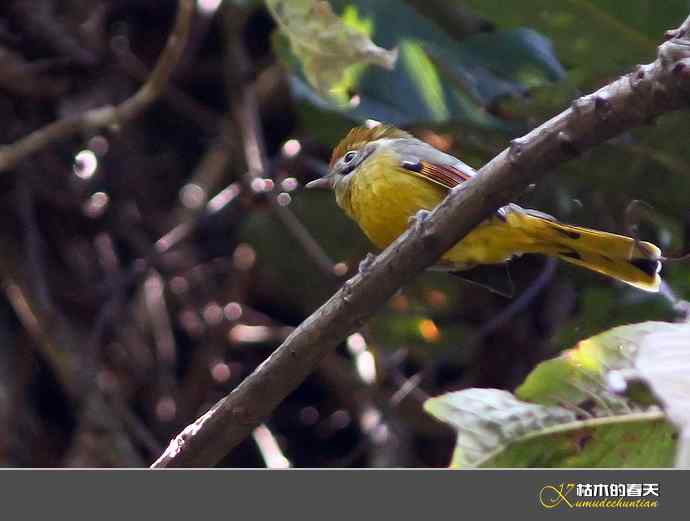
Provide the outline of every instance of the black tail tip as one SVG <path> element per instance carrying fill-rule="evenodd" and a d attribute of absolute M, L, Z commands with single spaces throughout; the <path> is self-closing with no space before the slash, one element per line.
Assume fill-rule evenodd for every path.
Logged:
<path fill-rule="evenodd" d="M 639 258 L 630 260 L 630 264 L 634 266 L 650 277 L 654 277 L 660 271 L 661 267 L 661 262 L 658 260 L 643 258 Z"/>

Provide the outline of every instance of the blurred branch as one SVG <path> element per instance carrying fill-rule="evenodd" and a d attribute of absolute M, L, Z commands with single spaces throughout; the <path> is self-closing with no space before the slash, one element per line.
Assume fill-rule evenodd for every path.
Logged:
<path fill-rule="evenodd" d="M 101 432 L 107 432 L 107 438 L 96 452 L 105 457 L 115 450 L 121 457 L 126 466 L 138 466 L 142 463 L 125 432 L 125 428 L 131 429 L 134 439 L 140 439 L 145 429 L 140 423 L 134 431 L 134 415 L 130 413 L 125 423 L 121 418 L 121 414 L 128 409 L 118 396 L 107 396 L 94 382 L 96 375 L 94 370 L 83 363 L 79 366 L 76 361 L 77 346 L 80 342 L 80 336 L 64 318 L 60 318 L 55 309 L 42 309 L 36 296 L 30 291 L 14 263 L 7 259 L 0 259 L 0 285 L 17 316 L 33 343 L 35 350 L 46 362 L 66 396 L 79 412 L 81 429 L 85 432 L 95 429 Z M 74 446 L 79 447 L 85 441 L 78 436 Z M 150 448 L 152 438 L 149 434 L 146 439 Z M 80 466 L 86 466 L 85 460 Z M 108 460 L 108 465 L 115 464 Z"/>
<path fill-rule="evenodd" d="M 210 133 L 223 128 L 223 118 L 211 109 L 174 85 L 168 85 L 161 96 L 168 101 L 169 105 L 179 113 L 197 124 L 201 129 Z M 122 45 L 113 46 L 114 53 L 124 71 L 138 81 L 144 81 L 152 75 L 149 69 L 132 51 L 126 43 Z"/>
<path fill-rule="evenodd" d="M 81 131 L 94 131 L 107 127 L 118 127 L 137 116 L 152 103 L 156 100 L 165 87 L 182 55 L 189 36 L 192 17 L 196 3 L 192 0 L 179 0 L 177 16 L 174 27 L 160 56 L 149 78 L 134 95 L 115 106 L 104 106 L 89 110 L 77 115 L 67 117 L 44 126 L 12 144 L 0 146 L 0 172 L 13 169 L 19 162 L 49 145 Z"/>
<path fill-rule="evenodd" d="M 363 438 L 350 454 L 338 460 L 335 466 L 346 467 L 361 456 L 368 455 L 368 466 L 383 467 L 399 467 L 407 465 L 405 459 L 409 454 L 405 451 L 398 451 L 401 433 L 397 437 L 391 433 L 393 420 L 389 417 L 385 399 L 378 394 L 379 387 L 363 379 L 350 362 L 333 351 L 321 361 L 318 368 L 318 376 L 333 393 L 345 408 L 356 419 Z"/>
<path fill-rule="evenodd" d="M 252 432 L 314 369 L 321 359 L 376 312 L 398 289 L 431 264 L 498 208 L 517 196 L 530 184 L 586 150 L 636 126 L 647 124 L 663 113 L 687 107 L 690 100 L 690 41 L 679 39 L 686 36 L 690 18 L 672 35 L 673 39 L 660 45 L 656 62 L 644 65 L 593 93 L 575 100 L 572 106 L 521 138 L 513 140 L 510 146 L 482 168 L 480 174 L 452 191 L 427 219 L 413 226 L 378 256 L 365 273 L 356 275 L 297 328 L 272 355 L 236 388 L 175 438 L 152 467 L 213 465 Z"/>
<path fill-rule="evenodd" d="M 509 322 L 512 318 L 521 313 L 531 305 L 536 298 L 548 284 L 556 272 L 557 260 L 552 257 L 548 257 L 541 272 L 527 288 L 526 290 L 513 300 L 500 312 L 482 325 L 462 346 L 463 350 L 471 353 L 481 341 Z M 450 355 L 445 354 L 440 356 L 422 370 L 408 378 L 404 378 L 399 384 L 399 388 L 391 398 L 392 405 L 397 405 L 414 391 L 419 391 L 424 381 L 442 366 L 449 361 Z M 479 368 L 476 350 L 467 366 L 469 367 Z M 423 397 L 420 402 L 424 401 L 429 397 L 422 393 L 416 392 L 416 397 Z"/>
<path fill-rule="evenodd" d="M 37 306 L 33 306 L 25 284 L 21 280 L 11 263 L 0 259 L 0 286 L 17 317 L 26 331 L 28 336 L 32 340 L 37 351 L 45 360 L 52 370 L 55 378 L 70 400 L 75 401 L 78 394 L 72 378 L 74 370 L 69 359 L 63 355 L 56 339 L 57 335 L 54 330 L 48 335 L 44 329 L 43 324 L 54 325 L 60 322 L 51 319 L 55 317 L 49 317 L 51 320 L 45 321 L 43 316 L 39 316 Z"/>
<path fill-rule="evenodd" d="M 251 187 L 251 180 L 268 176 L 270 168 L 265 146 L 255 85 L 253 81 L 247 81 L 253 68 L 241 37 L 242 32 L 238 28 L 243 19 L 236 8 L 228 7 L 224 10 L 228 40 L 226 44 L 228 85 L 233 90 L 239 83 L 239 93 L 232 101 L 234 119 L 241 130 L 242 140 L 248 171 L 246 178 Z M 279 204 L 273 190 L 266 193 L 273 214 L 293 237 L 323 274 L 332 280 L 337 279 L 333 270 L 334 263 L 293 212 L 288 208 Z"/>
<path fill-rule="evenodd" d="M 137 454 L 132 441 L 138 441 L 152 454 L 159 453 L 158 444 L 153 436 L 124 401 L 117 389 L 108 389 L 98 382 L 99 372 L 99 354 L 95 348 L 97 343 L 93 339 L 89 341 L 83 331 L 42 295 L 48 291 L 45 281 L 39 284 L 35 280 L 38 276 L 32 262 L 26 268 L 23 257 L 8 251 L 0 259 L 0 289 L 4 294 L 31 341 L 30 345 L 37 355 L 46 363 L 71 406 L 78 412 L 79 422 L 78 432 L 74 437 L 73 450 L 80 451 L 82 445 L 89 444 L 89 432 L 96 431 L 104 435 L 97 450 L 93 451 L 93 455 L 99 454 L 97 459 L 81 461 L 80 466 L 91 466 L 96 462 L 108 466 L 119 465 L 140 466 L 144 463 Z M 113 251 L 105 251 L 113 245 L 104 246 L 103 239 L 95 241 L 101 244 L 99 248 L 102 257 L 110 255 L 114 258 L 102 260 L 108 272 L 118 269 L 118 262 Z M 25 200 L 27 194 L 20 194 L 20 203 L 25 206 L 34 204 Z M 119 297 L 113 303 L 119 306 Z M 39 233 L 37 229 L 27 233 Z M 21 212 L 32 212 L 29 208 Z"/>
<path fill-rule="evenodd" d="M 43 309 L 52 310 L 51 296 L 46 279 L 46 265 L 43 251 L 44 245 L 37 222 L 34 196 L 33 191 L 26 177 L 22 176 L 18 183 L 17 195 L 18 203 L 18 213 L 21 219 L 25 238 L 25 256 L 30 273 L 29 279 L 34 287 L 38 303 Z"/>
<path fill-rule="evenodd" d="M 10 6 L 9 10 L 13 17 L 28 34 L 52 48 L 56 49 L 75 63 L 84 66 L 93 65 L 96 61 L 97 57 L 76 39 L 70 33 L 52 3 L 43 1 L 23 1 L 21 2 L 8 2 Z"/>

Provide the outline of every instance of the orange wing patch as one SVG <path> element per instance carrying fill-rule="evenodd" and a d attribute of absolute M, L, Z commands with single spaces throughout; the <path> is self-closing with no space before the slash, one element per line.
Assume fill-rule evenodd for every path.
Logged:
<path fill-rule="evenodd" d="M 444 187 L 450 189 L 471 178 L 473 174 L 471 171 L 464 171 L 448 165 L 441 165 L 421 160 L 415 162 L 409 161 L 403 162 L 402 167 L 407 170 L 416 174 L 428 180 Z"/>

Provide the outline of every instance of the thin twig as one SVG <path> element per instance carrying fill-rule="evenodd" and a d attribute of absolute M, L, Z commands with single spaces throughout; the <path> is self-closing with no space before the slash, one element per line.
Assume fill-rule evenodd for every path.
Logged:
<path fill-rule="evenodd" d="M 203 130 L 209 132 L 217 131 L 223 127 L 223 118 L 207 106 L 171 83 L 162 94 L 163 98 L 168 101 L 169 105 L 179 113 L 195 123 Z M 147 66 L 132 52 L 128 45 L 116 46 L 113 51 L 122 69 L 136 80 L 145 81 L 151 73 Z"/>
<path fill-rule="evenodd" d="M 94 387 L 89 383 L 94 380 L 95 372 L 86 373 L 83 367 L 78 368 L 74 355 L 75 350 L 72 344 L 79 342 L 77 336 L 65 319 L 55 320 L 52 311 L 41 310 L 36 297 L 31 295 L 26 286 L 9 262 L 5 261 L 0 267 L 0 283 L 9 301 L 31 340 L 37 352 L 51 368 L 64 393 L 77 410 L 81 412 L 82 418 L 98 418 L 98 422 L 110 430 L 114 440 L 134 458 L 135 453 L 128 438 L 122 435 L 121 429 L 123 420 L 120 414 L 127 409 L 124 402 L 119 401 L 117 410 L 107 402 L 107 397 L 98 387 Z M 138 438 L 142 434 L 144 427 L 140 425 L 134 433 Z M 133 430 L 131 417 L 125 422 Z M 138 460 L 129 462 L 133 465 L 140 465 L 142 461 Z M 153 437 L 149 436 L 145 438 L 150 441 Z M 113 400 L 121 400 L 114 396 Z M 154 447 L 148 442 L 148 447 Z"/>
<path fill-rule="evenodd" d="M 192 0 L 179 0 L 175 24 L 164 48 L 149 78 L 132 96 L 116 106 L 104 106 L 88 110 L 80 114 L 60 119 L 32 132 L 28 135 L 12 144 L 0 146 L 0 172 L 13 169 L 24 159 L 57 141 L 65 139 L 79 132 L 91 132 L 109 127 L 119 127 L 140 114 L 157 99 L 170 79 L 175 67 L 182 56 L 190 31 L 192 17 L 196 3 Z"/>
<path fill-rule="evenodd" d="M 252 65 L 240 36 L 242 31 L 236 30 L 238 22 L 235 8 L 226 8 L 225 13 L 228 38 L 227 47 L 229 76 L 228 85 L 232 90 L 239 82 L 239 93 L 233 101 L 233 116 L 241 130 L 244 152 L 248 170 L 246 178 L 250 185 L 253 179 L 267 176 L 271 170 L 265 147 L 256 91 L 254 82 L 245 80 L 249 77 L 248 71 L 252 70 Z M 279 204 L 274 191 L 268 191 L 266 195 L 273 213 L 325 276 L 331 280 L 335 280 L 334 263 L 320 245 L 290 209 Z"/>
<path fill-rule="evenodd" d="M 23 176 L 17 186 L 18 204 L 18 213 L 21 219 L 25 235 L 25 247 L 27 264 L 30 272 L 30 280 L 34 288 L 38 302 L 45 310 L 53 309 L 50 292 L 46 275 L 46 265 L 43 251 L 44 247 L 36 217 L 34 193 L 28 179 Z"/>
<path fill-rule="evenodd" d="M 453 190 L 426 220 L 412 227 L 375 259 L 366 273 L 356 275 L 297 328 L 268 359 L 227 396 L 219 401 L 205 414 L 185 429 L 172 442 L 152 467 L 213 465 L 246 437 L 313 371 L 317 364 L 349 334 L 361 327 L 398 289 L 431 264 L 481 222 L 524 190 L 527 186 L 584 151 L 634 127 L 646 124 L 661 114 L 687 107 L 690 96 L 690 41 L 673 39 L 660 46 L 657 60 L 613 82 L 590 95 L 577 99 L 572 106 L 521 138 L 512 141 L 510 146 L 482 168 L 477 176 Z M 683 26 L 690 24 L 690 17 Z"/>

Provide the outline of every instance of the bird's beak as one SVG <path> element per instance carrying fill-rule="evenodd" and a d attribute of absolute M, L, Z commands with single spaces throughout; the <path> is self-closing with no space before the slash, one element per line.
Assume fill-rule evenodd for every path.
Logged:
<path fill-rule="evenodd" d="M 316 188 L 321 189 L 333 189 L 335 180 L 335 174 L 330 173 L 325 176 L 310 182 L 305 185 L 305 188 L 310 189 Z"/>

